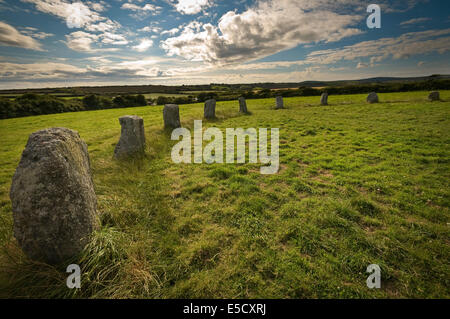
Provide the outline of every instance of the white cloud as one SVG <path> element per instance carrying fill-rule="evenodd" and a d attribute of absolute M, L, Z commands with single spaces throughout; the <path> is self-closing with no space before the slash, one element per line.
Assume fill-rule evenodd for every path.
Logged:
<path fill-rule="evenodd" d="M 124 9 L 134 11 L 156 11 L 162 8 L 159 7 L 151 4 L 146 4 L 142 7 L 139 6 L 135 4 L 130 3 L 126 3 L 122 5 L 121 9 Z"/>
<path fill-rule="evenodd" d="M 81 28 L 94 23 L 105 19 L 96 12 L 92 10 L 88 6 L 81 2 L 75 2 L 71 3 L 64 0 L 21 0 L 21 1 L 35 4 L 37 10 L 46 13 L 54 15 L 65 20 L 66 23 L 69 28 Z"/>
<path fill-rule="evenodd" d="M 421 17 L 423 18 L 415 18 L 405 21 L 401 22 L 400 25 L 403 26 L 408 25 L 417 24 L 432 20 L 431 18 Z"/>
<path fill-rule="evenodd" d="M 158 27 L 147 26 L 145 27 L 137 30 L 140 32 L 144 32 L 159 33 L 162 31 L 162 28 Z"/>
<path fill-rule="evenodd" d="M 353 61 L 366 58 L 370 59 L 370 63 L 380 62 L 389 58 L 398 59 L 408 58 L 414 56 L 434 53 L 438 53 L 442 54 L 450 51 L 450 28 L 443 30 L 430 30 L 426 31 L 405 33 L 398 37 L 392 38 L 385 38 L 369 41 L 365 41 L 338 49 L 321 50 L 310 53 L 307 57 L 306 61 L 311 64 L 333 64 L 340 61 Z"/>
<path fill-rule="evenodd" d="M 33 27 L 22 27 L 24 28 L 19 28 L 21 33 L 25 35 L 31 36 L 31 37 L 39 39 L 46 39 L 46 38 L 54 36 L 54 34 L 50 33 L 43 32 L 39 32 L 38 29 L 37 29 Z"/>
<path fill-rule="evenodd" d="M 101 35 L 102 41 L 102 43 L 108 44 L 119 45 L 125 45 L 129 43 L 126 38 L 122 35 L 112 33 L 108 32 L 106 32 Z"/>
<path fill-rule="evenodd" d="M 23 48 L 33 50 L 40 51 L 44 51 L 41 44 L 30 36 L 28 35 L 21 34 L 17 29 L 10 25 L 0 21 L 0 45 L 7 46 L 11 46 Z"/>
<path fill-rule="evenodd" d="M 167 34 L 172 36 L 176 34 L 180 31 L 179 28 L 172 28 L 172 29 L 161 32 L 161 35 L 165 35 Z"/>
<path fill-rule="evenodd" d="M 71 65 L 59 63 L 34 63 L 28 64 L 6 63 L 0 63 L 0 76 L 7 79 L 10 78 L 42 79 L 45 78 L 65 78 L 70 75 L 78 75 L 83 73 L 86 71 L 84 69 Z"/>
<path fill-rule="evenodd" d="M 208 0 L 178 0 L 174 5 L 177 11 L 183 14 L 191 15 L 200 13 L 202 10 L 212 5 L 212 1 Z"/>
<path fill-rule="evenodd" d="M 113 51 L 118 49 L 110 48 L 93 48 L 92 45 L 97 42 L 109 45 L 125 45 L 129 43 L 127 39 L 122 35 L 106 32 L 99 34 L 95 34 L 89 33 L 82 31 L 76 31 L 66 36 L 66 46 L 75 51 L 88 53 L 92 52 L 105 51 Z"/>
<path fill-rule="evenodd" d="M 72 33 L 68 35 L 66 35 L 66 41 L 67 47 L 75 51 L 84 52 L 92 52 L 96 51 L 90 46 L 99 38 L 99 36 L 81 31 L 77 31 Z"/>
<path fill-rule="evenodd" d="M 162 48 L 166 50 L 169 55 L 178 55 L 190 60 L 216 64 L 225 64 L 252 60 L 268 56 L 287 49 L 293 48 L 300 44 L 323 41 L 328 42 L 338 41 L 343 38 L 362 33 L 361 31 L 351 27 L 365 18 L 359 15 L 340 14 L 327 10 L 322 9 L 318 4 L 323 4 L 327 3 L 334 8 L 335 3 L 329 0 L 312 1 L 300 0 L 266 0 L 260 2 L 254 7 L 250 8 L 241 14 L 231 11 L 222 16 L 217 27 L 210 24 L 203 24 L 196 22 L 187 25 L 179 36 L 170 38 L 162 43 Z"/>
<path fill-rule="evenodd" d="M 149 48 L 153 46 L 153 41 L 149 39 L 141 39 L 141 40 L 139 45 L 133 46 L 133 50 L 134 49 L 139 52 L 144 52 L 148 50 Z"/>

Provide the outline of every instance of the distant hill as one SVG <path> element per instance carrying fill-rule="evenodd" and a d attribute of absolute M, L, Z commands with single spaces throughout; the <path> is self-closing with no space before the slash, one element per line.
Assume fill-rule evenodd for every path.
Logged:
<path fill-rule="evenodd" d="M 430 75 L 432 76 L 412 77 L 380 77 L 356 80 L 326 81 L 312 81 L 280 83 L 265 83 L 235 84 L 213 83 L 206 85 L 192 85 L 170 86 L 159 85 L 119 86 L 95 86 L 56 88 L 28 89 L 6 90 L 0 90 L 0 95 L 18 95 L 27 93 L 46 94 L 57 94 L 61 96 L 83 96 L 89 94 L 109 95 L 128 94 L 141 94 L 156 93 L 177 94 L 182 92 L 217 91 L 223 91 L 250 90 L 259 88 L 266 89 L 284 89 L 304 87 L 314 88 L 315 87 L 341 87 L 359 85 L 363 85 L 397 83 L 408 83 L 450 79 L 450 75 Z"/>

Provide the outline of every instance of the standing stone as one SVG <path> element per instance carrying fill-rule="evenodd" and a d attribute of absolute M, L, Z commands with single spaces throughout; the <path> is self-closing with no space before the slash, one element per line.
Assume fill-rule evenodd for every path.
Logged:
<path fill-rule="evenodd" d="M 429 94 L 428 99 L 430 101 L 440 101 L 440 93 L 438 91 L 434 91 Z"/>
<path fill-rule="evenodd" d="M 215 118 L 216 100 L 212 99 L 205 101 L 204 110 L 204 117 L 207 119 L 213 119 Z"/>
<path fill-rule="evenodd" d="M 168 104 L 164 106 L 163 112 L 164 122 L 165 128 L 177 128 L 181 127 L 180 120 L 179 110 L 179 106 L 174 104 Z"/>
<path fill-rule="evenodd" d="M 121 127 L 121 136 L 119 142 L 116 146 L 114 155 L 116 159 L 121 159 L 145 153 L 145 139 L 144 124 L 143 119 L 137 116 L 128 116 L 130 115 L 119 118 L 119 120 Z"/>
<path fill-rule="evenodd" d="M 240 106 L 239 112 L 246 114 L 248 113 L 248 111 L 246 101 L 244 97 L 240 97 L 239 100 L 239 108 Z"/>
<path fill-rule="evenodd" d="M 97 226 L 96 212 L 97 202 L 90 170 L 90 161 L 87 146 L 81 139 L 77 132 L 64 128 L 51 128 L 31 134 L 13 178 L 10 193 L 12 205 L 14 224 L 14 235 L 24 252 L 30 259 L 45 262 L 51 264 L 58 264 L 78 255 L 88 242 L 91 234 Z"/>
<path fill-rule="evenodd" d="M 322 93 L 320 103 L 322 103 L 320 104 L 324 106 L 328 105 L 328 93 Z"/>
<path fill-rule="evenodd" d="M 277 96 L 276 99 L 276 109 L 283 109 L 284 107 L 283 97 L 281 96 Z"/>
<path fill-rule="evenodd" d="M 379 99 L 377 93 L 373 92 L 369 94 L 367 98 L 367 102 L 371 104 L 376 103 L 380 102 L 379 101 Z"/>

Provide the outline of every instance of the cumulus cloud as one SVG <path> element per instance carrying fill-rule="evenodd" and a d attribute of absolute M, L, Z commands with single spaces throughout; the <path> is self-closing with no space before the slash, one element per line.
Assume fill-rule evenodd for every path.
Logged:
<path fill-rule="evenodd" d="M 318 7 L 316 1 L 294 0 L 266 0 L 260 2 L 255 6 L 240 14 L 233 11 L 228 12 L 221 17 L 217 27 L 210 24 L 203 24 L 196 22 L 186 25 L 179 36 L 170 38 L 162 43 L 162 48 L 166 50 L 169 55 L 177 55 L 192 60 L 215 64 L 226 64 L 238 62 L 243 62 L 268 56 L 287 49 L 293 48 L 300 44 L 323 41 L 328 42 L 338 41 L 343 38 L 362 33 L 358 28 L 350 27 L 363 19 L 361 15 L 341 14 Z M 335 2 L 326 1 L 331 5 Z"/>
<path fill-rule="evenodd" d="M 75 51 L 89 53 L 93 52 L 106 51 L 114 51 L 118 49 L 112 48 L 93 48 L 92 45 L 97 42 L 109 45 L 125 45 L 129 43 L 124 36 L 108 32 L 100 34 L 95 34 L 89 33 L 82 31 L 75 31 L 66 36 L 66 43 L 67 47 Z"/>
<path fill-rule="evenodd" d="M 129 2 L 122 4 L 121 9 L 126 10 L 132 11 L 133 13 L 129 15 L 134 18 L 139 20 L 143 20 L 144 19 L 150 15 L 156 15 L 160 13 L 162 9 L 163 8 L 152 4 L 148 3 L 142 6 Z M 138 1 L 141 2 L 143 1 Z"/>
<path fill-rule="evenodd" d="M 100 36 L 81 31 L 77 31 L 72 33 L 68 35 L 66 35 L 66 43 L 67 47 L 75 51 L 84 52 L 93 52 L 94 50 L 91 46 L 99 37 Z"/>
<path fill-rule="evenodd" d="M 35 4 L 36 9 L 44 13 L 51 14 L 64 20 L 69 28 L 74 28 L 83 29 L 84 31 L 73 32 L 66 36 L 66 44 L 70 49 L 81 52 L 93 52 L 97 51 L 114 50 L 109 49 L 93 48 L 94 44 L 101 45 L 105 44 L 110 45 L 127 45 L 128 41 L 125 36 L 117 33 L 122 26 L 117 22 L 102 16 L 99 12 L 106 10 L 109 5 L 104 1 L 89 1 L 83 2 L 79 1 L 57 0 L 20 0 L 24 2 Z"/>
<path fill-rule="evenodd" d="M 134 11 L 157 11 L 162 8 L 151 4 L 146 4 L 142 7 L 141 7 L 138 5 L 130 3 L 126 3 L 122 5 L 121 9 L 124 9 Z"/>
<path fill-rule="evenodd" d="M 171 35 L 172 35 L 172 36 L 176 34 L 180 31 L 179 28 L 172 28 L 172 29 L 161 32 L 161 35 L 167 35 L 165 34 Z"/>
<path fill-rule="evenodd" d="M 211 6 L 213 1 L 209 0 L 178 0 L 174 5 L 177 11 L 183 14 L 190 15 L 197 14 L 199 13 L 206 8 Z"/>
<path fill-rule="evenodd" d="M 82 2 L 70 2 L 63 0 L 22 0 L 20 1 L 35 4 L 37 10 L 46 13 L 54 15 L 65 20 L 66 23 L 69 28 L 81 28 L 85 26 L 105 19 Z"/>
<path fill-rule="evenodd" d="M 313 52 L 308 55 L 306 61 L 311 64 L 333 64 L 342 61 L 353 61 L 363 59 L 368 59 L 371 63 L 380 62 L 389 58 L 398 59 L 408 58 L 414 56 L 435 53 L 443 54 L 450 51 L 450 29 L 432 30 L 417 32 L 412 32 L 406 33 L 398 37 L 385 38 L 369 41 L 365 41 L 352 45 L 337 49 L 322 50 Z"/>
<path fill-rule="evenodd" d="M 30 36 L 20 33 L 17 29 L 10 25 L 0 21 L 0 45 L 7 46 L 11 46 L 23 48 L 33 50 L 40 51 L 44 51 L 41 44 Z"/>
<path fill-rule="evenodd" d="M 154 26 L 147 26 L 138 30 L 140 32 L 145 32 L 158 33 L 162 31 L 162 28 Z"/>
<path fill-rule="evenodd" d="M 148 50 L 149 48 L 153 46 L 153 41 L 149 39 L 141 39 L 140 44 L 133 46 L 133 50 L 134 49 L 139 52 L 144 52 Z"/>

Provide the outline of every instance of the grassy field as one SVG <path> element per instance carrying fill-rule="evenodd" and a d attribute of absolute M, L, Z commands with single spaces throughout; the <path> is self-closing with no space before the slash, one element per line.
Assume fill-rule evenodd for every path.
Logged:
<path fill-rule="evenodd" d="M 450 147 L 450 91 L 441 92 L 442 102 L 426 102 L 427 92 L 380 94 L 381 104 L 369 105 L 365 103 L 365 95 L 331 96 L 327 107 L 319 107 L 317 97 L 284 99 L 287 109 L 274 111 L 274 99 L 247 101 L 252 115 L 239 115 L 237 102 L 218 102 L 217 107 L 218 120 L 203 123 L 205 127 L 280 128 L 280 173 L 264 177 L 259 172 L 260 164 L 226 165 L 174 165 L 169 156 L 174 143 L 163 129 L 161 106 L 60 114 L 0 121 L 0 297 L 22 297 L 175 298 L 412 298 L 431 297 L 450 298 Z M 99 204 L 98 209 L 102 227 L 93 237 L 92 242 L 74 262 L 82 265 L 82 290 L 68 290 L 65 285 L 65 265 L 54 267 L 26 260 L 13 237 L 11 204 L 8 195 L 12 177 L 30 133 L 47 127 L 67 127 L 78 131 L 88 145 Z M 133 114 L 144 117 L 148 146 L 146 159 L 132 162 L 115 162 L 112 155 L 120 134 L 119 116 Z M 369 264 L 380 264 L 382 271 L 382 289 L 369 290 L 366 286 L 366 269 Z M 181 107 L 182 126 L 192 128 L 194 119 L 203 119 L 203 106 L 196 104 Z"/>

